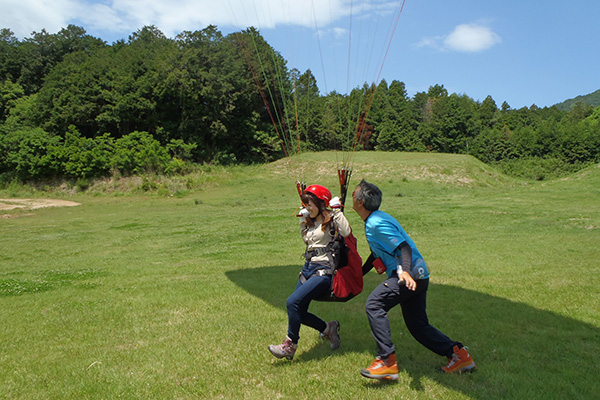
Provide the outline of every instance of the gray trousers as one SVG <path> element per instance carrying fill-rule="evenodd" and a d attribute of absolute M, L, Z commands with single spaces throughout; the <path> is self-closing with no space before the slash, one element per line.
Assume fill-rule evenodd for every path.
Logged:
<path fill-rule="evenodd" d="M 452 357 L 454 344 L 463 347 L 460 342 L 453 341 L 429 323 L 426 311 L 426 298 L 429 279 L 418 280 L 416 291 L 412 291 L 405 287 L 404 283 L 398 284 L 398 277 L 392 277 L 381 283 L 369 296 L 366 303 L 366 311 L 370 326 L 377 345 L 377 355 L 385 359 L 396 350 L 392 341 L 388 311 L 400 303 L 405 323 L 410 333 L 417 341 L 430 350 L 441 356 Z"/>

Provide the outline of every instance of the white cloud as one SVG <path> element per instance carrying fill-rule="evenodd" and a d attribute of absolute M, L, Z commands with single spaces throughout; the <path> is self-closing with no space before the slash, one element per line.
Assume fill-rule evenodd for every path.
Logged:
<path fill-rule="evenodd" d="M 20 38 L 27 37 L 34 31 L 39 32 L 44 28 L 49 32 L 56 32 L 62 28 L 67 26 L 69 20 L 76 16 L 73 10 L 77 5 L 78 0 L 0 0 L 0 27 L 9 29 L 14 32 L 16 36 Z"/>
<path fill-rule="evenodd" d="M 84 28 L 92 28 L 112 32 L 132 32 L 146 25 L 155 25 L 168 36 L 173 36 L 184 30 L 195 30 L 203 28 L 210 24 L 238 27 L 256 26 L 262 28 L 273 28 L 279 25 L 286 24 L 314 27 L 315 19 L 318 26 L 326 26 L 348 13 L 347 0 L 333 0 L 329 3 L 285 0 L 183 0 L 176 2 L 169 2 L 162 0 L 0 0 L 0 27 L 8 27 L 19 37 L 29 36 L 31 32 L 45 29 L 50 32 L 55 32 L 71 23 L 78 25 L 85 24 Z"/>
<path fill-rule="evenodd" d="M 468 52 L 472 53 L 479 52 L 486 50 L 501 42 L 501 38 L 487 26 L 476 24 L 460 24 L 452 32 L 445 36 L 439 36 L 423 38 L 417 45 L 417 47 L 429 47 L 441 50 L 447 51 Z"/>
<path fill-rule="evenodd" d="M 442 50 L 441 42 L 443 41 L 443 37 L 439 36 L 435 36 L 437 37 L 427 37 L 422 39 L 414 46 L 417 47 L 429 47 L 437 49 Z"/>
<path fill-rule="evenodd" d="M 344 28 L 335 27 L 334 29 L 333 27 L 333 34 L 336 39 L 345 38 L 346 38 L 348 34 L 348 30 Z"/>
<path fill-rule="evenodd" d="M 199 30 L 210 24 L 240 28 L 251 26 L 267 29 L 283 25 L 294 25 L 321 29 L 332 26 L 351 13 L 358 15 L 389 13 L 393 1 L 381 3 L 370 0 L 361 3 L 361 9 L 355 4 L 351 8 L 351 0 L 309 1 L 287 0 L 182 0 L 175 2 L 160 0 L 0 0 L 0 27 L 10 28 L 18 38 L 28 37 L 32 31 L 48 30 L 51 34 L 70 24 L 82 26 L 89 31 L 120 33 L 131 33 L 146 25 L 154 25 L 170 38 L 185 30 Z"/>
<path fill-rule="evenodd" d="M 447 48 L 452 50 L 464 52 L 478 52 L 489 49 L 496 44 L 501 42 L 501 38 L 489 28 L 484 26 L 472 24 L 465 24 L 457 26 L 445 39 L 444 43 Z"/>

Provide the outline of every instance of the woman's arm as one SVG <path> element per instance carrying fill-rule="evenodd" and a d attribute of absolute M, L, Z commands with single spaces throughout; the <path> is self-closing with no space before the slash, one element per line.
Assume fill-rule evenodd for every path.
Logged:
<path fill-rule="evenodd" d="M 340 233 L 343 237 L 348 237 L 351 233 L 351 228 L 349 223 L 344 214 L 341 210 L 338 209 L 333 211 L 333 219 Z"/>

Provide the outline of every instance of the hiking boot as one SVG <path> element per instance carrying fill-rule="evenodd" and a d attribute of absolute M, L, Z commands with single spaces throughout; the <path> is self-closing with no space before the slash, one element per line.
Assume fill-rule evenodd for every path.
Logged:
<path fill-rule="evenodd" d="M 464 347 L 459 348 L 456 344 L 453 349 L 453 354 L 451 358 L 448 358 L 448 363 L 446 367 L 441 367 L 441 371 L 445 373 L 452 373 L 456 372 L 460 373 L 467 372 L 473 370 L 476 366 L 473 360 L 467 351 Z"/>
<path fill-rule="evenodd" d="M 393 380 L 399 380 L 398 369 L 395 353 L 392 353 L 387 359 L 383 359 L 378 356 L 372 363 L 368 368 L 361 370 L 361 375 L 365 377 L 374 379 Z"/>
<path fill-rule="evenodd" d="M 277 358 L 281 359 L 282 358 L 287 358 L 288 360 L 292 360 L 295 354 L 297 348 L 297 344 L 293 344 L 291 339 L 287 336 L 286 339 L 282 344 L 278 345 L 269 345 L 268 348 L 273 355 Z"/>
<path fill-rule="evenodd" d="M 340 345 L 341 340 L 338 333 L 340 328 L 340 325 L 338 321 L 335 320 L 327 323 L 327 328 L 321 333 L 321 337 L 330 341 L 330 348 L 335 351 Z"/>

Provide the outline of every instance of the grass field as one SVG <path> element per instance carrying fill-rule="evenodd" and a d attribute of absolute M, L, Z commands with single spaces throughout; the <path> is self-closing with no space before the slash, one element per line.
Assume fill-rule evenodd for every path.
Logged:
<path fill-rule="evenodd" d="M 299 204 L 294 182 L 298 172 L 308 180 L 336 188 L 334 153 L 303 154 L 302 163 L 282 161 L 262 166 L 215 168 L 170 181 L 160 178 L 97 183 L 83 194 L 68 190 L 41 191 L 13 186 L 0 191 L 0 197 L 49 197 L 78 202 L 81 206 L 0 211 L 0 399 L 423 399 L 595 399 L 600 391 L 600 248 L 600 166 L 591 167 L 565 179 L 545 182 L 527 182 L 511 179 L 468 156 L 394 153 L 355 153 L 353 187 L 362 177 L 379 185 L 385 194 L 382 209 L 397 217 L 416 242 L 432 270 L 427 312 L 433 325 L 468 346 L 479 368 L 472 374 L 446 377 L 435 370 L 446 362 L 417 343 L 405 328 L 399 308 L 390 313 L 401 373 L 398 383 L 382 383 L 362 378 L 359 373 L 376 355 L 364 310 L 365 297 L 383 279 L 373 271 L 366 276 L 364 293 L 345 304 L 313 303 L 310 309 L 327 320 L 340 320 L 342 345 L 335 353 L 308 328 L 302 328 L 299 349 L 293 362 L 273 359 L 266 346 L 283 340 L 288 325 L 284 302 L 295 286 L 303 249 L 294 212 Z M 362 223 L 350 208 L 347 212 L 364 258 L 368 255 Z"/>

